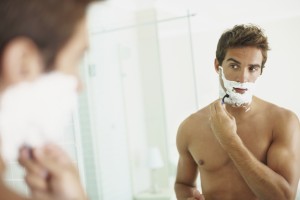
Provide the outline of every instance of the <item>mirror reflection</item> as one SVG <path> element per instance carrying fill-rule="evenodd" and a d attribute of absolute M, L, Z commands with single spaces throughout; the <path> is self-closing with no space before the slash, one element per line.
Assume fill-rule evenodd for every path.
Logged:
<path fill-rule="evenodd" d="M 240 3 L 234 2 L 236 7 L 233 14 L 230 5 L 213 2 L 202 4 L 191 1 L 185 4 L 178 2 L 171 3 L 167 1 L 142 3 L 138 1 L 123 2 L 115 0 L 110 2 L 94 4 L 89 11 L 89 26 L 90 46 L 79 67 L 85 90 L 79 96 L 78 108 L 69 123 L 64 138 L 64 147 L 76 162 L 85 188 L 91 200 L 133 199 L 138 200 L 173 200 L 177 198 L 174 189 L 177 174 L 179 154 L 176 144 L 178 128 L 186 118 L 219 98 L 219 76 L 215 68 L 215 62 L 217 43 L 222 33 L 237 24 L 256 24 L 261 27 L 268 38 L 271 49 L 268 53 L 268 59 L 263 73 L 257 82 L 255 95 L 265 100 L 293 111 L 299 118 L 300 110 L 298 90 L 299 74 L 298 63 L 300 39 L 300 30 L 298 26 L 300 22 L 300 3 L 292 1 L 276 5 L 271 1 L 258 7 L 255 3 L 247 8 Z M 25 172 L 19 168 L 17 163 L 9 163 L 6 180 L 12 187 L 25 194 L 30 193 L 21 178 Z M 202 193 L 200 177 L 198 172 L 195 178 L 197 184 L 196 188 Z M 261 140 L 258 136 L 253 138 L 253 144 L 258 144 Z M 218 152 L 220 149 L 206 147 L 208 151 Z M 207 154 L 213 157 L 223 159 L 223 155 Z M 224 69 L 224 73 L 227 79 L 229 72 Z M 247 12 L 253 7 L 254 13 Z M 264 113 L 269 111 L 264 107 Z M 182 176 L 186 176 L 183 169 Z"/>

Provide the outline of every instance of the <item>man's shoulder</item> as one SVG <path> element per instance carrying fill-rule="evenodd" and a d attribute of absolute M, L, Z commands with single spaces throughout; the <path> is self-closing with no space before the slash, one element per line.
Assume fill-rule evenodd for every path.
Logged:
<path fill-rule="evenodd" d="M 182 124 L 188 124 L 190 125 L 196 123 L 198 124 L 200 120 L 201 121 L 208 119 L 210 114 L 209 105 L 208 106 L 204 107 L 188 116 L 183 122 Z"/>
<path fill-rule="evenodd" d="M 267 101 L 257 98 L 256 98 L 259 103 L 261 109 L 265 111 L 269 111 L 267 112 L 272 115 L 276 115 L 277 117 L 281 116 L 284 117 L 291 116 L 295 116 L 295 113 L 292 111 L 288 109 L 283 107 Z"/>
<path fill-rule="evenodd" d="M 207 132 L 207 128 L 209 125 L 209 114 L 210 114 L 208 105 L 205 107 L 190 115 L 181 123 L 178 129 L 177 136 L 177 145 L 183 147 L 181 146 L 187 147 L 189 143 L 197 138 L 204 133 Z"/>
<path fill-rule="evenodd" d="M 299 119 L 296 113 L 289 109 L 273 104 L 269 104 L 270 109 L 267 110 L 268 114 L 269 120 L 272 124 L 273 141 L 288 143 L 287 141 L 293 140 L 293 138 L 299 138 L 300 134 L 300 126 Z"/>
<path fill-rule="evenodd" d="M 262 110 L 260 111 L 267 113 L 268 117 L 272 120 L 275 125 L 287 125 L 288 123 L 295 122 L 299 122 L 298 116 L 291 110 L 269 102 L 259 99 L 261 106 Z"/>
<path fill-rule="evenodd" d="M 209 106 L 206 106 L 188 116 L 180 125 L 179 130 L 179 132 L 193 132 L 197 131 L 205 126 L 208 121 L 210 113 L 209 108 Z"/>

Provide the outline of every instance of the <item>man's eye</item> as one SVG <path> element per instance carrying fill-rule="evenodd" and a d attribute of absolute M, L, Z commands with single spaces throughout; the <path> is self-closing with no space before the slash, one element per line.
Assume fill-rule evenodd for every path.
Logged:
<path fill-rule="evenodd" d="M 238 69 L 238 65 L 234 64 L 232 64 L 229 66 L 233 69 Z"/>
<path fill-rule="evenodd" d="M 259 70 L 259 67 L 250 67 L 249 70 L 250 72 L 254 72 Z"/>

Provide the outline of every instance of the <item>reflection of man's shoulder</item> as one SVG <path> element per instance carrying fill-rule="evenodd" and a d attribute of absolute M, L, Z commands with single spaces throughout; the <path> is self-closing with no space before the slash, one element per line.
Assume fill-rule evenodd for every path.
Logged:
<path fill-rule="evenodd" d="M 286 108 L 278 106 L 276 106 L 273 110 L 273 116 L 276 116 L 276 118 L 285 123 L 293 119 L 298 120 L 298 118 L 296 114 L 292 111 Z"/>
<path fill-rule="evenodd" d="M 277 115 L 275 116 L 281 115 L 290 114 L 294 113 L 292 111 L 285 108 L 279 105 L 277 105 L 274 103 L 263 100 L 259 98 L 257 98 L 255 99 L 259 106 L 259 109 L 262 111 L 269 111 L 264 113 L 271 115 Z"/>
<path fill-rule="evenodd" d="M 209 120 L 210 113 L 209 108 L 210 107 L 205 107 L 192 114 L 189 116 L 181 123 L 180 128 L 181 132 L 183 132 L 186 134 L 191 134 L 196 133 L 198 134 L 199 132 L 207 127 Z"/>
<path fill-rule="evenodd" d="M 262 103 L 264 103 L 262 107 L 263 109 L 268 111 L 268 113 L 272 115 L 277 117 L 281 116 L 283 117 L 290 116 L 296 114 L 293 111 L 279 105 L 277 105 L 273 103 L 265 101 Z"/>
<path fill-rule="evenodd" d="M 268 111 L 266 112 L 265 113 L 266 116 L 276 127 L 281 126 L 287 126 L 293 121 L 299 121 L 297 114 L 295 114 L 295 112 L 289 109 L 269 102 L 265 102 L 264 101 L 265 105 L 262 110 Z"/>
<path fill-rule="evenodd" d="M 201 109 L 194 113 L 189 116 L 186 120 L 190 125 L 193 124 L 198 124 L 199 126 L 199 122 L 201 124 L 205 122 L 205 121 L 209 119 L 210 114 L 209 107 L 205 107 Z"/>

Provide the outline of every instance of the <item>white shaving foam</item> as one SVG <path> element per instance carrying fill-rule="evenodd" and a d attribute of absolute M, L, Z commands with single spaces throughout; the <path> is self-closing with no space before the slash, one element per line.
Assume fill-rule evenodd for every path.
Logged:
<path fill-rule="evenodd" d="M 224 74 L 223 69 L 220 65 L 219 68 L 219 73 L 221 73 L 221 76 L 226 92 L 222 86 L 221 82 L 220 81 L 219 92 L 219 97 L 222 98 L 227 94 L 229 95 L 229 97 L 224 99 L 224 102 L 233 106 L 238 107 L 249 105 L 251 103 L 255 88 L 255 83 L 249 82 L 242 83 L 234 81 L 230 81 L 226 79 Z M 238 88 L 245 89 L 247 90 L 242 94 L 235 92 L 234 88 Z"/>

